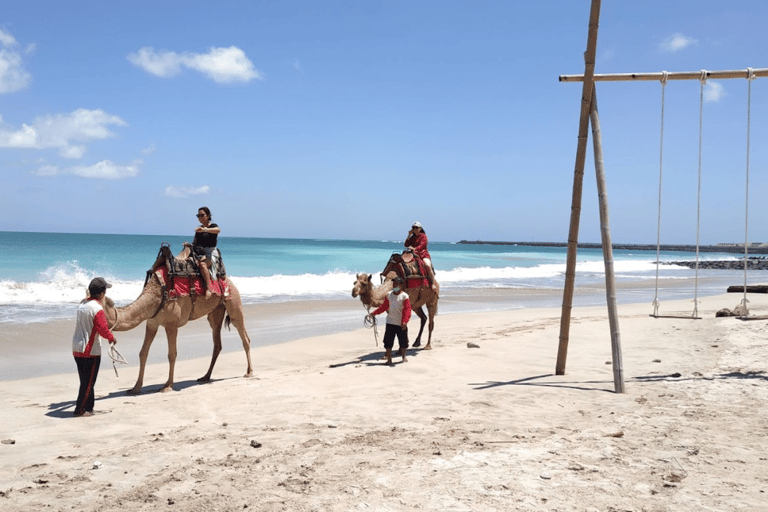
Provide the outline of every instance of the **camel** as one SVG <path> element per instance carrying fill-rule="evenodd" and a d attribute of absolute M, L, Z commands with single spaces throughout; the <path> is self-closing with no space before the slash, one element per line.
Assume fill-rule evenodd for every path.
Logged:
<path fill-rule="evenodd" d="M 352 293 L 352 297 L 359 297 L 364 306 L 368 309 L 380 306 L 392 287 L 392 279 L 402 271 L 397 258 L 393 255 L 382 274 L 386 277 L 384 281 L 379 287 L 374 287 L 372 280 L 372 275 L 363 273 L 357 274 Z M 411 304 L 412 309 L 420 319 L 420 327 L 418 335 L 414 341 L 412 347 L 421 347 L 421 338 L 427 319 L 422 306 L 426 305 L 429 317 L 428 341 L 423 350 L 431 350 L 431 337 L 434 326 L 434 318 L 437 313 L 439 295 L 426 283 L 425 286 L 406 288 Z"/>
<path fill-rule="evenodd" d="M 180 296 L 173 300 L 165 300 L 166 291 L 158 276 L 152 271 L 164 263 L 166 257 L 171 257 L 169 248 L 166 252 L 161 249 L 161 253 L 149 273 L 144 287 L 140 295 L 133 303 L 121 308 L 116 308 L 111 300 L 103 301 L 104 309 L 110 329 L 115 332 L 128 331 L 147 320 L 144 340 L 140 353 L 140 367 L 137 383 L 127 394 L 136 395 L 141 394 L 145 367 L 150 347 L 160 326 L 165 328 L 168 345 L 169 377 L 167 381 L 159 391 L 164 392 L 173 391 L 174 369 L 177 352 L 177 330 L 189 321 L 206 316 L 212 331 L 214 347 L 210 366 L 206 374 L 196 381 L 201 382 L 210 381 L 213 368 L 222 349 L 221 332 L 223 322 L 229 329 L 230 323 L 234 324 L 240 336 L 247 359 L 247 368 L 245 377 L 253 377 L 253 372 L 250 354 L 250 339 L 245 327 L 242 305 L 238 289 L 228 278 L 229 298 L 214 294 L 208 299 L 205 295 L 193 296 Z"/>

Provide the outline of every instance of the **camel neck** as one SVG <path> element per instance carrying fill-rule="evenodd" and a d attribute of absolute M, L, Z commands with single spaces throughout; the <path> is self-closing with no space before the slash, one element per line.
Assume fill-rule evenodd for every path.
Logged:
<path fill-rule="evenodd" d="M 122 308 L 117 308 L 118 315 L 117 324 L 112 330 L 117 331 L 126 331 L 134 328 L 144 321 L 152 317 L 156 312 L 162 301 L 162 289 L 154 275 L 148 282 L 137 299 L 132 303 Z"/>

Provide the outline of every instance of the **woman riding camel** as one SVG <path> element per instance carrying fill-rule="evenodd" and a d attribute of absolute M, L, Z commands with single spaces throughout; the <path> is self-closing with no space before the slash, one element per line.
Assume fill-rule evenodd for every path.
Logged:
<path fill-rule="evenodd" d="M 217 244 L 217 236 L 221 231 L 217 224 L 211 222 L 211 213 L 208 207 L 204 206 L 198 209 L 197 218 L 201 225 L 196 228 L 193 243 L 184 242 L 184 250 L 176 257 L 179 259 L 187 259 L 190 255 L 190 253 L 194 253 L 197 259 L 201 274 L 204 280 L 206 287 L 206 298 L 211 297 L 211 278 L 209 268 L 212 263 L 212 254 Z"/>
<path fill-rule="evenodd" d="M 408 232 L 408 236 L 404 243 L 404 246 L 420 257 L 427 267 L 427 272 L 431 274 L 428 277 L 433 290 L 437 290 L 434 280 L 434 268 L 432 264 L 431 257 L 428 251 L 428 239 L 426 234 L 424 231 L 420 222 L 417 221 L 413 223 L 411 230 Z"/>

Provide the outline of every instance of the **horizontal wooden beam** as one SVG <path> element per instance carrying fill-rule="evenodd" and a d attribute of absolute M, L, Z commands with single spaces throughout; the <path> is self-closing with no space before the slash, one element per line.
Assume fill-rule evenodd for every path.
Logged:
<path fill-rule="evenodd" d="M 706 70 L 687 72 L 666 72 L 666 80 L 701 80 L 703 73 L 705 79 L 718 79 L 749 78 L 749 69 L 741 70 L 710 71 Z M 613 74 L 594 74 L 594 81 L 660 81 L 664 78 L 665 72 L 657 72 L 653 73 L 635 73 Z M 559 82 L 579 82 L 583 81 L 584 75 L 559 75 Z M 768 68 L 754 68 L 751 75 L 755 78 L 764 77 L 768 77 Z"/>

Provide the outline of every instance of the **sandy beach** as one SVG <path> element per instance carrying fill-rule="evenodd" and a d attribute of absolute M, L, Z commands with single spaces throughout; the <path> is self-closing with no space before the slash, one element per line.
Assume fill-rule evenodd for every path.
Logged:
<path fill-rule="evenodd" d="M 196 383 L 208 367 L 208 356 L 177 362 L 175 392 L 155 393 L 167 376 L 167 362 L 154 362 L 148 367 L 143 395 L 129 397 L 125 391 L 134 385 L 143 328 L 121 334 L 118 347 L 131 364 L 115 374 L 105 361 L 97 383 L 95 417 L 71 418 L 78 383 L 74 365 L 68 373 L 0 382 L 3 399 L 0 420 L 0 505 L 4 511 L 53 510 L 293 511 L 408 510 L 473 511 L 768 511 L 768 420 L 762 409 L 768 401 L 766 322 L 714 317 L 717 310 L 738 305 L 741 294 L 705 297 L 698 309 L 703 319 L 652 318 L 650 304 L 619 306 L 625 394 L 614 393 L 610 337 L 605 306 L 574 308 L 566 374 L 555 376 L 560 319 L 560 308 L 438 315 L 432 351 L 409 350 L 408 362 L 385 367 L 371 330 L 361 328 L 252 349 L 255 378 L 242 378 L 246 365 L 242 351 L 227 352 L 218 361 L 211 384 Z M 26 325 L 27 338 L 44 344 L 57 342 L 71 325 Z M 663 314 L 689 316 L 692 306 L 689 300 L 662 303 Z M 204 321 L 181 330 L 179 351 L 187 340 L 206 336 Z M 768 314 L 768 295 L 749 294 L 751 314 Z M 159 336 L 152 351 L 165 355 L 165 339 Z M 227 347 L 240 345 L 235 333 L 224 338 Z M 249 316 L 249 326 L 270 318 Z"/>

